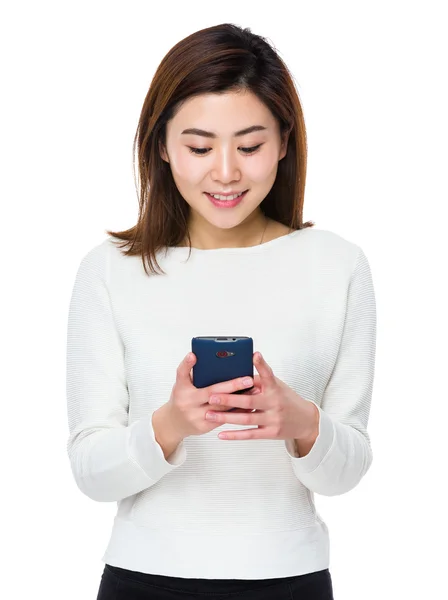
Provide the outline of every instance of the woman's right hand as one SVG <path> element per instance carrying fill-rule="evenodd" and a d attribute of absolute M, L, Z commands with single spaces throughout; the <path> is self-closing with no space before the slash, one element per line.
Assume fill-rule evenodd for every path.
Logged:
<path fill-rule="evenodd" d="M 253 381 L 247 385 L 243 385 L 243 378 L 239 378 L 214 384 L 203 388 L 196 388 L 192 382 L 191 370 L 197 360 L 195 354 L 191 352 L 185 357 L 177 368 L 176 379 L 167 407 L 171 425 L 181 439 L 193 435 L 201 435 L 213 430 L 221 424 L 205 420 L 205 415 L 208 410 L 219 411 L 227 411 L 232 409 L 218 405 L 210 406 L 209 399 L 212 394 L 231 393 L 243 389 L 247 389 L 249 394 L 256 393 L 256 387 L 249 391 L 253 385 Z M 237 412 L 251 412 L 244 409 L 238 409 Z"/>

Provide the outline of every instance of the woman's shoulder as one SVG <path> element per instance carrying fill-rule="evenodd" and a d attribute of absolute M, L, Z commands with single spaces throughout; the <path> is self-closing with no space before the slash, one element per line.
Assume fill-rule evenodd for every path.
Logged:
<path fill-rule="evenodd" d="M 294 230 L 284 224 L 269 218 L 268 221 L 268 225 L 266 229 L 267 234 L 264 240 L 266 242 L 271 241 L 278 238 L 289 234 L 293 232 Z"/>
<path fill-rule="evenodd" d="M 301 233 L 295 236 L 291 236 L 300 246 L 303 250 L 303 243 L 306 243 L 308 250 L 315 255 L 332 256 L 346 259 L 350 262 L 357 257 L 362 248 L 356 243 L 331 230 L 323 229 L 314 226 L 301 229 Z M 289 235 L 295 231 L 282 223 L 270 219 L 269 229 L 270 234 L 265 241 L 273 240 L 280 237 Z"/>

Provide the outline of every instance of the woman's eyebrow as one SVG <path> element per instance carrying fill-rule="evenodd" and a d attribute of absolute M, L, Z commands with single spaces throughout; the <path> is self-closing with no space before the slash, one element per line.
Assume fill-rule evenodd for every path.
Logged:
<path fill-rule="evenodd" d="M 189 134 L 196 135 L 209 138 L 217 138 L 218 136 L 213 132 L 203 130 L 196 128 L 189 128 L 182 131 L 181 134 Z M 244 136 L 255 131 L 263 131 L 269 129 L 261 125 L 254 125 L 241 130 L 234 133 L 234 137 Z"/>

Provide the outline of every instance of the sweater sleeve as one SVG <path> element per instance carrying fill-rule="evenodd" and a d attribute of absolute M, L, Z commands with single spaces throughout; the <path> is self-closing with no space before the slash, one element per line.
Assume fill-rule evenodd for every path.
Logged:
<path fill-rule="evenodd" d="M 367 472 L 372 462 L 372 452 L 367 428 L 371 402 L 374 376 L 376 345 L 376 304 L 370 266 L 364 253 L 360 247 L 349 286 L 345 320 L 340 347 L 334 368 L 323 395 L 321 406 L 317 406 L 320 416 L 318 437 L 307 456 L 299 457 L 293 446 L 293 440 L 284 440 L 296 476 L 310 491 L 327 496 L 341 495 L 353 489 Z"/>
<path fill-rule="evenodd" d="M 182 441 L 167 461 L 160 446 L 156 441 L 152 424 L 152 413 L 128 425 L 129 396 L 124 361 L 125 347 L 116 327 L 107 285 L 110 255 L 104 242 L 91 250 L 82 260 L 76 275 L 69 308 L 67 337 L 66 384 L 69 432 L 67 450 L 76 484 L 83 493 L 94 500 L 103 502 L 117 501 L 147 489 L 186 460 L 186 451 Z"/>

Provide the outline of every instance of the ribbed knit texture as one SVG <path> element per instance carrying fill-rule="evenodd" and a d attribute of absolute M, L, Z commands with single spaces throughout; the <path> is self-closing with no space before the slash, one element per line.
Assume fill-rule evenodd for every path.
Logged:
<path fill-rule="evenodd" d="M 125 257 L 109 237 L 85 254 L 77 272 L 69 309 L 67 348 L 68 454 L 75 481 L 82 493 L 99 502 L 117 502 L 117 513 L 103 561 L 130 570 L 177 577 L 219 579 L 266 579 L 304 574 L 329 567 L 329 531 L 314 505 L 314 493 L 330 496 L 346 493 L 358 484 L 371 465 L 372 455 L 367 428 L 373 387 L 376 339 L 376 304 L 369 262 L 361 248 L 332 232 L 311 227 L 249 248 L 193 249 L 188 260 L 189 248 L 171 248 L 157 256 L 166 275 L 146 275 L 140 257 Z M 191 349 L 192 336 L 234 336 L 253 336 L 255 351 L 260 351 L 277 376 L 320 410 L 319 436 L 308 455 L 297 457 L 292 440 L 219 440 L 220 431 L 247 427 L 224 424 L 204 435 L 187 437 L 166 461 L 152 429 L 152 413 L 169 400 L 179 363 Z"/>

